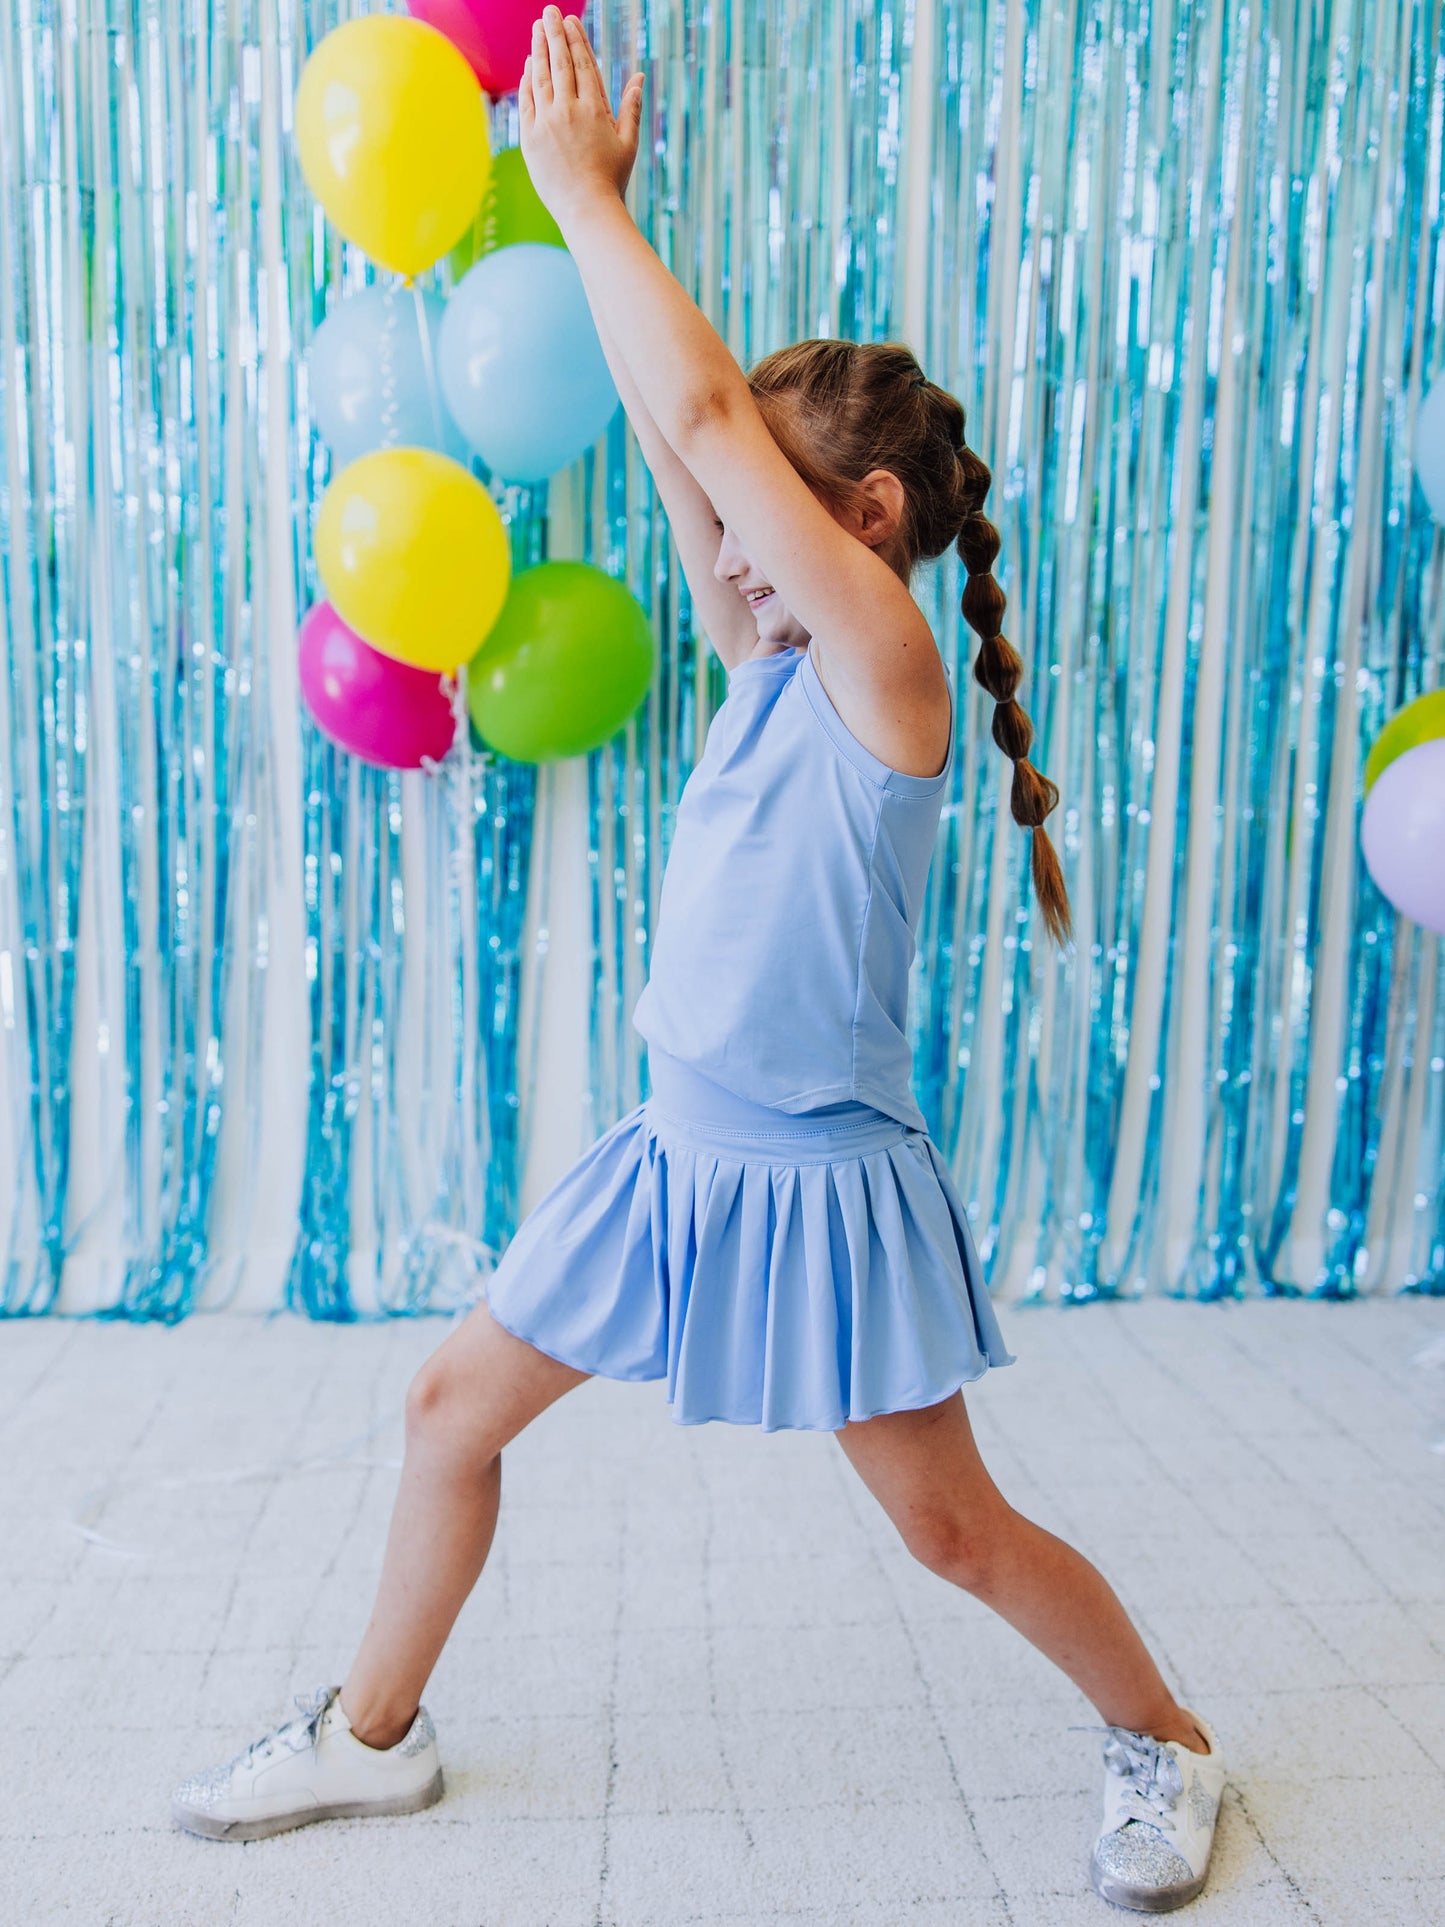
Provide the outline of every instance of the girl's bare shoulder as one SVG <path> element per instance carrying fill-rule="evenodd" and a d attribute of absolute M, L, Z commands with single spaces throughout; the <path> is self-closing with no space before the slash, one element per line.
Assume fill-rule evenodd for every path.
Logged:
<path fill-rule="evenodd" d="M 925 779 L 940 776 L 946 767 L 953 727 L 952 700 L 941 656 L 929 633 L 927 646 L 902 644 L 896 651 L 881 651 L 876 663 L 859 664 L 855 652 L 830 651 L 815 636 L 807 653 L 822 691 L 851 736 L 876 758 L 898 774 Z"/>

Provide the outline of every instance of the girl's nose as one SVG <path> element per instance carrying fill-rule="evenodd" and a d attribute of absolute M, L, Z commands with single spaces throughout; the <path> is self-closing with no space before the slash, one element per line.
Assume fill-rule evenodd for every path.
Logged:
<path fill-rule="evenodd" d="M 713 572 L 717 580 L 724 583 L 735 580 L 745 572 L 747 564 L 735 541 L 728 532 L 724 530 Z"/>

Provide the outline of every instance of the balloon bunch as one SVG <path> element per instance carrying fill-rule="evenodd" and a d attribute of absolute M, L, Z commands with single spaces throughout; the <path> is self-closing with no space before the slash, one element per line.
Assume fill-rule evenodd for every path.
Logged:
<path fill-rule="evenodd" d="M 367 288 L 340 303 L 317 331 L 308 360 L 311 405 L 336 470 L 316 518 L 315 561 L 328 598 L 307 612 L 299 636 L 301 692 L 315 720 L 335 743 L 381 767 L 416 768 L 441 760 L 455 737 L 453 691 L 464 664 L 471 721 L 486 744 L 518 760 L 540 761 L 579 754 L 603 744 L 638 706 L 653 676 L 653 638 L 642 606 L 604 571 L 576 562 L 544 562 L 512 579 L 508 535 L 490 492 L 470 469 L 474 454 L 501 483 L 539 483 L 573 463 L 604 431 L 619 403 L 576 268 L 516 149 L 492 157 L 486 101 L 519 85 L 538 0 L 410 0 L 410 14 L 357 17 L 325 36 L 304 66 L 295 101 L 296 142 L 305 179 L 342 234 L 404 282 Z M 412 278 L 448 258 L 454 286 L 449 298 L 419 289 Z"/>

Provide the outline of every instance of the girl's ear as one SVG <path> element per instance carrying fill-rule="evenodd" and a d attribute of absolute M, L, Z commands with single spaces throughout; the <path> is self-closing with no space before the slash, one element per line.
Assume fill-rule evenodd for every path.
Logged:
<path fill-rule="evenodd" d="M 855 531 L 866 546 L 876 550 L 887 546 L 896 536 L 903 523 L 906 504 L 903 487 L 898 477 L 889 470 L 878 469 L 869 472 L 858 486 L 858 524 Z"/>

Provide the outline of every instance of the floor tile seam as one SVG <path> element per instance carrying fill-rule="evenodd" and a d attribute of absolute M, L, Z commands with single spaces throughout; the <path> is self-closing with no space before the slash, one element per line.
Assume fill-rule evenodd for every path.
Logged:
<path fill-rule="evenodd" d="M 982 1840 L 972 1806 L 960 1776 L 953 1750 L 944 1727 L 930 1681 L 923 1665 L 918 1643 L 900 1608 L 898 1620 L 937 1740 L 941 1746 L 967 1828 L 987 1874 L 994 1883 L 1005 1921 L 1012 1927 L 1014 1918 L 1009 1893 Z M 858 1484 L 854 1481 L 845 1481 L 843 1492 L 844 1502 L 856 1523 L 860 1521 Z M 896 1600 L 898 1596 L 893 1576 L 874 1548 L 871 1561 Z"/>
<path fill-rule="evenodd" d="M 1189 1504 L 1190 1496 L 1177 1477 L 1154 1450 L 1148 1432 L 1131 1424 L 1127 1415 L 1127 1405 L 1118 1408 L 1124 1428 L 1139 1447 L 1160 1482 L 1170 1489 L 1185 1506 Z M 1097 1365 L 1091 1359 L 1085 1358 L 1080 1361 L 1088 1383 L 1095 1387 L 1100 1397 L 1108 1400 L 1108 1393 Z M 1157 1372 L 1159 1368 L 1153 1359 L 1136 1344 L 1135 1349 Z M 1192 1399 L 1199 1397 L 1191 1388 L 1183 1388 Z M 1228 1540 L 1228 1532 L 1222 1535 Z"/>
<path fill-rule="evenodd" d="M 1326 1772 L 1303 1769 L 1298 1773 L 1286 1771 L 1248 1770 L 1242 1766 L 1236 1749 L 1227 1747 L 1227 1763 L 1231 1775 L 1229 1786 L 1237 1790 L 1246 1786 L 1256 1791 L 1291 1790 L 1307 1791 L 1315 1787 L 1331 1785 L 1353 1786 L 1368 1782 L 1389 1781 L 1399 1775 L 1399 1767 L 1383 1767 L 1376 1771 L 1362 1774 Z M 1000 1803 L 1015 1802 L 1035 1797 L 1059 1798 L 1058 1792 L 1044 1796 L 1037 1796 L 1027 1792 L 978 1796 L 984 1800 L 993 1799 Z M 1445 1775 L 1445 1770 L 1434 1766 L 1432 1761 L 1431 1766 L 1435 1773 Z"/>
<path fill-rule="evenodd" d="M 47 1330 L 46 1339 L 52 1348 L 20 1398 L 7 1407 L 3 1423 L 0 1423 L 0 1440 L 4 1439 L 6 1431 L 11 1425 L 18 1425 L 25 1415 L 24 1407 L 59 1364 L 80 1342 L 81 1325 L 74 1320 L 57 1343 Z M 13 1320 L 4 1322 L 13 1329 Z"/>
<path fill-rule="evenodd" d="M 371 1831 L 380 1825 L 392 1828 L 402 1835 L 427 1831 L 471 1832 L 481 1824 L 474 1813 L 426 1812 L 422 1814 L 403 1816 L 388 1816 L 337 1822 L 338 1827 L 351 1827 Z M 596 1828 L 603 1817 L 595 1809 L 591 1812 L 568 1814 L 533 1813 L 489 1814 L 485 1816 L 485 1824 L 511 1827 Z"/>
<path fill-rule="evenodd" d="M 263 1484 L 258 1503 L 237 1548 L 230 1586 L 227 1590 L 224 1604 L 215 1621 L 218 1640 L 240 1590 L 242 1577 L 249 1563 L 251 1548 L 271 1501 L 280 1488 L 279 1480 L 273 1477 Z M 287 1436 L 287 1453 L 294 1458 L 294 1446 L 308 1420 L 304 1410 L 295 1409 Z M 217 1655 L 215 1643 L 203 1669 L 199 1691 L 202 1696 L 206 1693 L 211 1663 Z"/>
<path fill-rule="evenodd" d="M 721 1720 L 749 1721 L 775 1714 L 780 1721 L 791 1720 L 799 1710 L 828 1715 L 852 1715 L 884 1705 L 901 1715 L 907 1712 L 894 1701 L 807 1702 L 804 1706 L 783 1706 L 770 1699 L 756 1707 L 737 1702 L 731 1714 L 724 1707 L 719 1716 Z M 1363 1694 L 1369 1690 L 1363 1683 L 1352 1680 L 1307 1687 L 1261 1687 L 1224 1693 L 1224 1698 L 1283 1699 L 1317 1695 Z M 596 1720 L 601 1702 L 595 1710 L 566 1713 L 476 1714 L 478 1725 L 587 1722 Z M 992 1710 L 1017 1705 L 1017 1688 L 1004 1691 L 981 1690 L 964 1695 L 949 1704 L 964 1704 Z M 687 1716 L 690 1711 L 704 1718 L 706 1709 L 701 1706 L 687 1710 L 654 1705 L 623 1713 L 626 1718 L 638 1721 Z M 147 1732 L 164 1728 L 115 1726 L 105 1730 Z M 211 1722 L 209 1730 L 222 1730 L 222 1722 Z M 1433 1687 L 1437 1681 L 1422 1682 Z"/>
<path fill-rule="evenodd" d="M 750 1854 L 757 1850 L 754 1835 L 743 1813 L 735 1777 L 718 1714 L 717 1659 L 717 1627 L 712 1588 L 712 1556 L 716 1525 L 716 1506 L 713 1494 L 704 1476 L 701 1481 L 704 1533 L 700 1559 L 700 1575 L 704 1608 L 704 1669 L 708 1695 L 708 1717 L 721 1764 L 733 1815 Z"/>
<path fill-rule="evenodd" d="M 1343 1414 L 1323 1407 L 1312 1393 L 1308 1379 L 1300 1379 L 1286 1387 L 1291 1397 L 1332 1432 L 1342 1432 L 1358 1447 L 1365 1450 L 1384 1476 L 1389 1476 L 1393 1469 L 1388 1462 L 1379 1458 L 1364 1436 L 1349 1426 L 1347 1407 Z M 1358 1368 L 1362 1365 L 1376 1376 L 1380 1375 L 1373 1361 L 1362 1360 L 1359 1354 L 1350 1353 L 1350 1362 Z M 1334 1344 L 1338 1351 L 1338 1329 L 1323 1324 L 1326 1345 Z M 1232 1344 L 1237 1353 L 1244 1350 L 1238 1334 L 1232 1334 Z M 1399 1396 L 1399 1389 L 1387 1377 L 1385 1381 Z"/>
<path fill-rule="evenodd" d="M 899 1704 L 896 1697 L 884 1695 L 872 1698 L 820 1701 L 805 1699 L 783 1699 L 771 1694 L 756 1701 L 736 1700 L 722 1704 L 722 1716 L 748 1717 L 763 1711 L 774 1710 L 795 1716 L 818 1717 L 898 1710 Z M 706 1701 L 701 1699 L 695 1703 L 700 1717 L 705 1717 L 708 1710 Z M 994 1703 L 1009 1703 L 1001 1700 Z"/>
<path fill-rule="evenodd" d="M 1368 1550 L 1359 1543 L 1353 1535 L 1357 1528 L 1345 1523 L 1332 1522 L 1336 1533 L 1349 1547 L 1351 1551 L 1366 1567 L 1388 1597 L 1398 1604 L 1404 1603 L 1383 1576 L 1376 1570 Z M 1398 1533 L 1391 1535 L 1393 1543 L 1398 1543 Z M 1442 1533 L 1442 1544 L 1445 1544 L 1445 1533 Z"/>
<path fill-rule="evenodd" d="M 1320 1323 L 1326 1345 L 1345 1357 L 1352 1366 L 1366 1369 L 1374 1375 L 1383 1377 L 1402 1396 L 1412 1380 L 1393 1377 L 1376 1357 L 1348 1348 L 1345 1343 L 1345 1327 L 1323 1319 Z M 1407 1293 L 1397 1293 L 1375 1296 L 1359 1302 L 1373 1306 L 1391 1305 L 1399 1308 L 1399 1313 L 1415 1312 L 1415 1316 L 1409 1319 L 1415 1330 L 1416 1337 L 1437 1336 L 1442 1328 L 1430 1315 L 1425 1306 L 1439 1302 L 1433 1296 L 1426 1298 Z"/>
<path fill-rule="evenodd" d="M 870 1795 L 858 1800 L 761 1800 L 743 1803 L 743 1811 L 755 1818 L 766 1819 L 774 1815 L 833 1814 L 856 1817 L 865 1814 L 917 1813 L 930 1807 L 950 1812 L 961 1811 L 964 1802 L 956 1795 L 908 1793 Z M 614 1809 L 630 1818 L 660 1818 L 710 1815 L 726 1820 L 734 1817 L 731 1809 L 713 1802 L 694 1804 L 648 1805 Z M 1032 1799 L 1053 1801 L 1066 1795 L 1021 1793 L 1005 1795 L 983 1794 L 976 1797 L 985 1805 L 1004 1805 Z M 1087 1798 L 1081 1792 L 1072 1797 Z"/>
<path fill-rule="evenodd" d="M 1382 1594 L 1303 1594 L 1282 1589 L 1278 1597 L 1255 1604 L 1245 1601 L 1226 1602 L 1228 1606 L 1242 1610 L 1268 1610 L 1272 1609 L 1301 1610 L 1310 1607 L 1320 1608 L 1333 1606 L 1366 1607 L 1392 1603 Z"/>
<path fill-rule="evenodd" d="M 1385 1689 L 1374 1686 L 1366 1687 L 1366 1695 L 1385 1715 L 1395 1729 L 1407 1739 L 1426 1764 L 1428 1769 L 1445 1781 L 1445 1753 L 1439 1760 L 1429 1751 L 1415 1733 L 1381 1695 Z"/>
<path fill-rule="evenodd" d="M 50 1596 L 44 1616 L 31 1632 L 28 1645 L 33 1646 L 34 1640 L 42 1635 L 55 1620 L 62 1603 L 79 1580 L 90 1546 L 82 1539 L 73 1551 L 66 1570 L 55 1579 L 41 1582 L 42 1588 L 49 1591 Z M 28 1651 L 14 1655 L 16 1665 L 29 1656 Z"/>
<path fill-rule="evenodd" d="M 1301 1602 L 1296 1590 L 1277 1581 L 1252 1548 L 1255 1537 L 1265 1541 L 1269 1534 L 1243 1534 L 1226 1526 L 1215 1526 L 1223 1541 L 1273 1593 L 1264 1603 L 1264 1610 L 1276 1607 L 1298 1608 Z M 1313 1544 L 1322 1544 L 1331 1538 L 1341 1538 L 1341 1529 L 1325 1517 L 1317 1525 L 1287 1536 Z M 1317 1605 L 1375 1605 L 1377 1597 L 1351 1597 L 1351 1599 L 1311 1599 Z M 1379 1596 L 1386 1596 L 1383 1583 L 1354 1547 L 1350 1547 L 1377 1586 Z"/>
<path fill-rule="evenodd" d="M 607 1888 L 610 1863 L 610 1829 L 619 1763 L 617 1739 L 618 1688 L 621 1664 L 620 1630 L 629 1548 L 629 1531 L 632 1515 L 632 1505 L 625 1495 L 616 1548 L 617 1588 L 610 1648 L 610 1662 L 605 1700 L 608 1761 L 604 1790 L 595 1899 L 592 1915 L 593 1927 L 604 1927 L 608 1913 Z"/>
<path fill-rule="evenodd" d="M 1238 1698 L 1254 1701 L 1262 1699 L 1300 1699 L 1340 1695 L 1368 1694 L 1372 1683 L 1353 1677 L 1349 1680 L 1308 1686 L 1261 1687 L 1240 1689 L 1222 1694 L 1221 1698 L 1227 1700 Z M 1424 1687 L 1445 1686 L 1445 1681 L 1435 1677 L 1429 1679 L 1395 1682 L 1375 1682 L 1380 1690 L 1408 1690 Z"/>
<path fill-rule="evenodd" d="M 904 1711 L 895 1700 L 810 1701 L 786 1705 L 770 1699 L 755 1705 L 735 1701 L 731 1713 L 724 1707 L 719 1714 L 722 1720 L 750 1721 L 774 1713 L 789 1720 L 799 1712 L 847 1716 L 880 1710 Z M 1243 1692 L 1237 1688 L 1225 1690 L 1222 1698 L 1279 1699 L 1330 1694 L 1368 1694 L 1369 1688 L 1361 1682 L 1353 1680 L 1309 1687 L 1259 1687 Z M 573 1721 L 580 1723 L 594 1721 L 605 1702 L 599 1701 L 591 1711 L 527 1714 L 477 1714 L 478 1726 Z M 967 1706 L 993 1711 L 1018 1705 L 1018 1687 L 1005 1691 L 981 1689 L 946 1697 L 948 1706 Z M 160 1718 L 155 1725 L 95 1720 L 97 1728 L 114 1733 L 144 1733 L 169 1730 L 169 1722 Z M 652 1706 L 625 1713 L 625 1717 L 639 1721 L 668 1716 L 669 1707 Z M 228 1732 L 236 1722 L 215 1720 L 196 1723 L 196 1732 Z M 1383 1686 L 1384 1691 L 1409 1691 L 1411 1682 Z M 678 1718 L 691 1709 L 704 1718 L 707 1711 L 702 1705 L 679 1712 Z M 1432 1689 L 1440 1684 L 1436 1679 L 1415 1683 Z"/>
<path fill-rule="evenodd" d="M 1127 1347 L 1180 1396 L 1201 1407 L 1211 1420 L 1212 1427 L 1228 1436 L 1233 1430 L 1227 1423 L 1227 1415 L 1201 1388 L 1183 1376 L 1153 1348 L 1144 1343 L 1136 1327 L 1126 1319 L 1114 1317 L 1114 1329 L 1123 1335 Z M 1242 1354 L 1249 1361 L 1249 1354 L 1240 1344 L 1237 1334 L 1229 1334 L 1224 1341 L 1237 1359 Z M 1091 1363 L 1087 1366 L 1093 1383 L 1101 1388 L 1106 1384 L 1097 1367 Z"/>
<path fill-rule="evenodd" d="M 1415 1625 L 1432 1649 L 1439 1652 L 1445 1659 L 1445 1643 L 1434 1634 L 1433 1627 L 1436 1622 L 1436 1617 L 1432 1615 L 1431 1626 L 1420 1626 L 1415 1618 L 1415 1612 L 1435 1607 L 1435 1601 L 1425 1600 L 1394 1598 L 1392 1603 Z"/>
<path fill-rule="evenodd" d="M 718 1915 L 715 1909 L 706 1913 L 679 1915 L 673 1914 L 644 1916 L 642 1927 L 715 1927 Z M 844 1918 L 836 1906 L 819 1907 L 789 1905 L 786 1915 L 787 1920 L 815 1919 L 824 1927 L 839 1927 Z M 774 1912 L 729 1911 L 727 1918 L 731 1921 L 750 1923 L 754 1927 L 768 1927 L 780 1917 Z M 902 1903 L 910 1913 L 916 1906 L 938 1906 L 939 1902 L 925 1899 Z M 897 1927 L 891 1915 L 874 1915 L 878 1927 Z M 613 1920 L 599 1923 L 599 1927 L 637 1927 L 637 1923 Z"/>
<path fill-rule="evenodd" d="M 1408 1888 L 1424 1886 L 1437 1894 L 1440 1890 L 1442 1876 L 1438 1873 L 1423 1873 L 1413 1874 L 1378 1872 L 1370 1875 L 1356 1876 L 1328 1874 L 1321 1877 L 1314 1883 L 1328 1888 L 1371 1889 L 1396 1886 Z"/>
<path fill-rule="evenodd" d="M 1259 1848 L 1311 1921 L 1315 1922 L 1317 1927 L 1332 1927 L 1317 1911 L 1307 1895 L 1303 1892 L 1293 1874 L 1278 1858 L 1266 1837 L 1262 1825 L 1251 1808 L 1246 1786 L 1231 1781 L 1226 1784 L 1226 1798 L 1231 1808 L 1241 1816 Z"/>
<path fill-rule="evenodd" d="M 894 1624 L 894 1615 L 880 1615 L 867 1618 L 791 1620 L 766 1617 L 740 1619 L 729 1615 L 726 1630 L 727 1634 L 767 1632 L 774 1635 L 781 1633 L 823 1634 L 865 1630 Z M 671 1624 L 642 1622 L 625 1630 L 640 1635 L 649 1632 L 698 1632 L 702 1628 L 689 1621 Z"/>
<path fill-rule="evenodd" d="M 1441 1670 L 1437 1678 L 1426 1681 L 1406 1681 L 1402 1682 L 1362 1681 L 1361 1684 L 1445 1684 L 1445 1649 L 1431 1639 L 1427 1630 L 1417 1626 L 1405 1608 L 1404 1602 L 1387 1597 L 1383 1602 L 1378 1600 L 1361 1601 L 1329 1599 L 1302 1600 L 1294 1602 L 1309 1621 L 1318 1637 L 1327 1642 L 1328 1636 L 1311 1618 L 1311 1610 L 1320 1611 L 1339 1606 L 1377 1606 L 1383 1603 L 1392 1607 L 1412 1630 L 1419 1634 L 1431 1651 L 1439 1657 Z"/>
<path fill-rule="evenodd" d="M 294 1670 L 307 1643 L 302 1635 L 313 1619 L 324 1593 L 335 1577 L 342 1549 L 346 1547 L 356 1529 L 368 1502 L 379 1468 L 367 1467 L 357 1482 L 348 1519 L 342 1530 L 335 1535 L 330 1554 L 319 1574 L 313 1576 L 309 1588 L 310 1596 L 308 1602 L 299 1615 L 295 1632 L 290 1643 L 291 1666 Z M 370 1408 L 374 1416 L 374 1396 Z"/>

